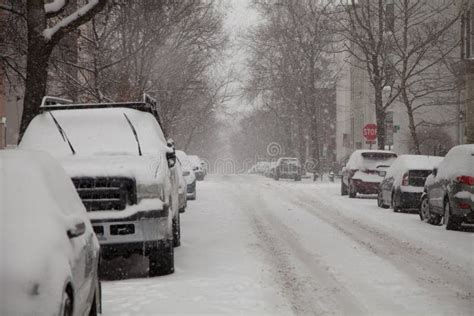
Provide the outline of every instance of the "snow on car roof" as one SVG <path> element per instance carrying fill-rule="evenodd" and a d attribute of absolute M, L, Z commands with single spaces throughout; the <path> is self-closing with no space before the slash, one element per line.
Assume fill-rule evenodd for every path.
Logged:
<path fill-rule="evenodd" d="M 439 164 L 443 159 L 443 157 L 430 156 L 424 155 L 401 155 L 395 160 L 391 166 L 387 171 L 386 177 L 400 177 L 406 172 L 410 170 L 431 170 Z"/>
<path fill-rule="evenodd" d="M 397 157 L 395 153 L 391 151 L 383 150 L 372 150 L 358 150 L 354 151 L 350 157 L 346 167 L 350 169 L 369 169 L 367 170 L 375 169 L 380 166 L 390 166 Z"/>
<path fill-rule="evenodd" d="M 438 169 L 438 173 L 436 177 L 447 178 L 459 176 L 463 175 L 468 176 L 474 176 L 474 144 L 468 144 L 466 145 L 461 145 L 453 147 L 447 154 L 443 161 L 439 164 Z"/>
<path fill-rule="evenodd" d="M 407 169 L 414 170 L 431 170 L 439 164 L 443 159 L 443 157 L 436 156 L 418 155 L 402 155 L 397 158 L 395 163 L 399 163 L 399 164 Z"/>
<path fill-rule="evenodd" d="M 29 125 L 19 147 L 28 149 L 43 150 L 47 151 L 56 157 L 72 156 L 72 152 L 68 145 L 55 124 L 54 118 L 64 131 L 72 146 L 78 156 L 103 155 L 138 155 L 138 146 L 131 128 L 127 121 L 127 117 L 135 128 L 139 139 L 142 152 L 146 154 L 167 151 L 166 142 L 160 126 L 154 117 L 149 113 L 127 108 L 106 108 L 102 109 L 58 110 L 43 113 L 35 117 Z"/>

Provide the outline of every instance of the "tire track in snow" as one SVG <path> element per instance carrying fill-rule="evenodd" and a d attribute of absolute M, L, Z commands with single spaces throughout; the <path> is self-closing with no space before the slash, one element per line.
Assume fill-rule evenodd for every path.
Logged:
<path fill-rule="evenodd" d="M 245 193 L 236 201 L 241 205 L 253 224 L 259 247 L 263 250 L 268 262 L 275 268 L 276 280 L 281 289 L 283 295 L 289 302 L 295 314 L 331 315 L 338 314 L 363 315 L 367 313 L 345 287 L 338 282 L 331 274 L 328 268 L 320 265 L 317 256 L 306 251 L 301 245 L 296 233 L 289 227 L 280 221 L 271 213 L 272 207 L 264 202 L 255 189 L 238 181 L 241 183 L 232 183 L 238 187 L 231 191 Z"/>
<path fill-rule="evenodd" d="M 285 190 L 285 194 L 297 205 L 303 210 L 330 225 L 367 250 L 379 257 L 390 262 L 400 271 L 409 276 L 421 287 L 426 289 L 439 299 L 445 301 L 449 296 L 467 311 L 474 311 L 474 282 L 473 275 L 459 266 L 451 263 L 446 259 L 427 252 L 421 248 L 412 245 L 408 242 L 400 240 L 396 236 L 353 218 L 346 217 L 332 204 L 322 198 L 307 194 L 288 187 L 271 186 L 280 190 Z"/>

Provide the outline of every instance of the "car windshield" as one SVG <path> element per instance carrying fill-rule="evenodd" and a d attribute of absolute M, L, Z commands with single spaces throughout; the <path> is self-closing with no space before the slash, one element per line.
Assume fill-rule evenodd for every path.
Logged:
<path fill-rule="evenodd" d="M 54 111 L 54 116 L 66 133 L 78 156 L 101 155 L 137 155 L 141 152 L 145 154 L 155 153 L 165 149 L 159 130 L 152 116 L 138 111 L 127 109 L 89 109 L 85 110 L 70 110 Z M 57 130 L 55 123 L 46 113 L 35 118 L 28 128 L 20 146 L 24 148 L 44 150 L 58 157 L 71 156 L 71 151 Z"/>

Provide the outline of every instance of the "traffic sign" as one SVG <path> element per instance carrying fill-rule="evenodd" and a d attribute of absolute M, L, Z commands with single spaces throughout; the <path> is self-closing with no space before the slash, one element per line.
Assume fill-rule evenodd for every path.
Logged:
<path fill-rule="evenodd" d="M 369 123 L 370 124 L 366 124 L 363 129 L 363 137 L 368 141 L 372 141 L 376 140 L 377 136 L 377 126 L 378 125 Z"/>

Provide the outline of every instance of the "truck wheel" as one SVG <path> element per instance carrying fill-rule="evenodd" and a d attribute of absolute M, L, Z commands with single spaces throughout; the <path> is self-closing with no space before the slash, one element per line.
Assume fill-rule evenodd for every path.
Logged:
<path fill-rule="evenodd" d="M 392 192 L 391 205 L 392 207 L 394 212 L 400 212 L 401 210 L 401 208 L 397 205 L 395 197 L 396 197 L 394 192 L 393 194 Z"/>
<path fill-rule="evenodd" d="M 421 220 L 424 221 L 428 221 L 430 218 L 430 209 L 428 197 L 427 195 L 426 195 L 422 197 L 419 214 Z"/>
<path fill-rule="evenodd" d="M 347 187 L 344 183 L 341 177 L 341 196 L 344 196 L 348 194 Z"/>
<path fill-rule="evenodd" d="M 64 316 L 72 316 L 73 314 L 73 300 L 72 296 L 68 290 L 66 290 L 63 294 L 62 303 L 61 307 L 62 305 L 61 315 Z"/>
<path fill-rule="evenodd" d="M 349 192 L 349 198 L 356 198 L 357 192 L 357 190 L 356 192 L 350 183 L 348 188 Z"/>
<path fill-rule="evenodd" d="M 437 225 L 436 226 L 440 225 L 443 219 L 443 217 L 437 214 L 430 212 L 430 217 L 427 222 L 433 225 Z"/>
<path fill-rule="evenodd" d="M 180 214 L 178 213 L 173 220 L 172 224 L 173 226 L 173 246 L 176 247 L 180 246 Z"/>
<path fill-rule="evenodd" d="M 174 249 L 172 241 L 164 241 L 156 248 L 151 251 L 149 255 L 149 276 L 151 277 L 165 275 L 170 274 L 174 272 Z"/>
<path fill-rule="evenodd" d="M 447 200 L 446 199 L 444 208 L 445 212 L 444 217 L 444 221 L 446 224 L 446 229 L 449 230 L 456 230 L 456 231 L 461 229 L 461 222 L 458 218 L 451 214 L 451 210 L 449 200 Z"/>
<path fill-rule="evenodd" d="M 386 209 L 389 207 L 385 204 L 384 203 L 382 195 L 382 191 L 380 190 L 378 194 L 377 201 L 378 207 Z"/>
<path fill-rule="evenodd" d="M 92 303 L 91 308 L 89 312 L 89 316 L 97 316 L 98 314 L 97 300 L 97 296 L 94 292 L 94 298 Z"/>

